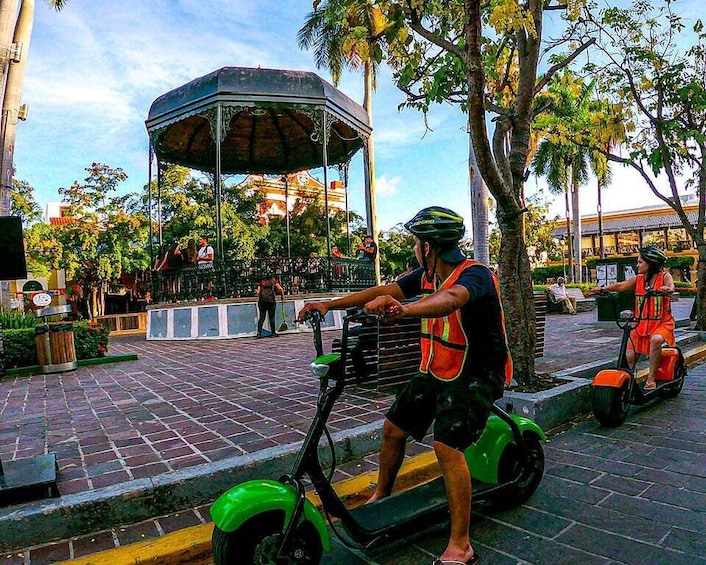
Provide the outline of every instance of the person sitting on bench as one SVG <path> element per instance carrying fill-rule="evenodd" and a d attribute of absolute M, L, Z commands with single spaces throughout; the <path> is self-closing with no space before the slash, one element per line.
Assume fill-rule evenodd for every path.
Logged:
<path fill-rule="evenodd" d="M 558 277 L 556 283 L 549 287 L 548 291 L 553 301 L 559 304 L 565 304 L 570 314 L 576 314 L 576 299 L 572 297 L 568 296 L 565 285 L 564 286 L 565 280 L 563 277 Z"/>

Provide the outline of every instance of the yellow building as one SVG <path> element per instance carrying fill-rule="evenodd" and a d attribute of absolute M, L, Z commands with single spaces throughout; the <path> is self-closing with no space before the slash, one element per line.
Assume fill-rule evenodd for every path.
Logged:
<path fill-rule="evenodd" d="M 581 216 L 581 246 L 583 258 L 600 256 L 600 231 L 603 233 L 604 256 L 636 253 L 641 246 L 654 245 L 669 252 L 678 253 L 696 253 L 694 243 L 685 230 L 680 218 L 671 207 L 658 205 L 602 214 L 602 231 L 599 227 L 599 220 L 597 215 Z M 684 211 L 691 222 L 695 223 L 698 215 L 698 204 L 683 203 Z M 566 238 L 566 226 L 563 222 L 552 231 L 552 235 L 560 239 Z M 573 223 L 569 224 L 573 233 Z"/>
<path fill-rule="evenodd" d="M 307 171 L 303 171 L 298 173 L 273 177 L 258 175 L 250 175 L 240 183 L 240 186 L 249 187 L 263 194 L 264 200 L 259 211 L 262 223 L 267 224 L 272 218 L 285 218 L 287 209 L 292 214 L 297 200 L 319 197 L 323 204 L 328 196 L 328 204 L 330 212 L 346 210 L 346 193 L 342 181 L 332 181 L 326 195 L 324 191 L 324 185 Z"/>

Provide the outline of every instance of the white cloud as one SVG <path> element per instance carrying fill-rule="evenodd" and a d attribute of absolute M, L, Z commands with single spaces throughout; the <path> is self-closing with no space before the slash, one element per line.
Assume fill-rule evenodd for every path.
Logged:
<path fill-rule="evenodd" d="M 375 187 L 376 195 L 382 197 L 388 197 L 397 195 L 398 191 L 398 187 L 402 180 L 400 177 L 389 178 L 384 175 L 376 178 Z"/>

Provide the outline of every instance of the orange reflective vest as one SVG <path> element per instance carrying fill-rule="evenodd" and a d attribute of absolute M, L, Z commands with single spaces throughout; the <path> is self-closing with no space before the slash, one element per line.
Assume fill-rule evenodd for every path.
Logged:
<path fill-rule="evenodd" d="M 662 322 L 665 315 L 671 315 L 671 300 L 669 296 L 655 295 L 645 299 L 645 282 L 646 280 L 644 275 L 638 275 L 636 280 L 635 297 L 635 315 L 641 319 L 636 328 L 636 333 L 641 336 L 650 336 Z M 659 288 L 663 286 L 664 272 L 658 272 L 653 288 Z"/>
<path fill-rule="evenodd" d="M 420 372 L 428 373 L 442 380 L 452 380 L 456 378 L 462 373 L 469 350 L 469 341 L 462 324 L 462 313 L 460 308 L 447 316 L 435 318 L 421 318 L 421 355 Z M 450 288 L 458 279 L 466 268 L 473 265 L 480 265 L 485 268 L 484 264 L 468 259 L 457 265 L 455 269 L 437 289 L 435 281 L 428 281 L 422 273 L 422 298 L 434 292 Z M 507 360 L 505 368 L 505 381 L 508 385 L 512 377 L 512 362 L 505 336 L 505 342 L 507 353 Z M 491 272 L 500 307 L 502 330 L 506 337 L 504 316 L 500 300 L 499 282 L 496 276 Z"/>

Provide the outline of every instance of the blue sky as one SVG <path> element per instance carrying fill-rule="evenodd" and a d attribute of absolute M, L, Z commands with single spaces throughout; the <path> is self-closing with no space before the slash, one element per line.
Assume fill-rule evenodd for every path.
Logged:
<path fill-rule="evenodd" d="M 161 94 L 224 66 L 246 66 L 314 71 L 330 82 L 327 71 L 315 69 L 312 53 L 299 50 L 295 35 L 311 8 L 311 0 L 134 0 L 112 1 L 70 0 L 63 12 L 52 11 L 43 0 L 38 1 L 21 102 L 29 106 L 29 119 L 18 124 L 15 163 L 18 177 L 33 185 L 40 205 L 60 198 L 57 190 L 85 177 L 85 168 L 95 161 L 122 168 L 130 175 L 122 190 L 136 192 L 147 182 L 148 140 L 144 124 L 150 105 Z M 393 86 L 390 74 L 385 69 L 379 77 L 374 106 L 378 223 L 382 230 L 407 220 L 419 209 L 430 204 L 451 207 L 471 222 L 467 164 L 468 141 L 463 117 L 457 109 L 447 105 L 434 108 L 428 119 L 431 131 L 426 131 L 422 114 L 412 110 L 397 111 L 404 96 Z M 627 195 L 624 188 L 640 182 L 635 176 L 616 170 L 613 185 L 604 194 L 603 211 L 623 209 L 660 202 L 645 189 Z M 358 154 L 351 163 L 350 208 L 364 215 L 362 154 Z M 362 102 L 362 79 L 360 74 L 346 73 L 338 87 L 355 101 Z M 595 189 L 587 186 L 582 195 L 582 214 L 595 213 Z M 527 192 L 535 192 L 543 183 L 530 178 Z M 552 213 L 564 212 L 561 199 L 552 206 Z M 321 169 L 312 173 L 322 178 Z M 328 176 L 336 179 L 335 169 Z"/>

